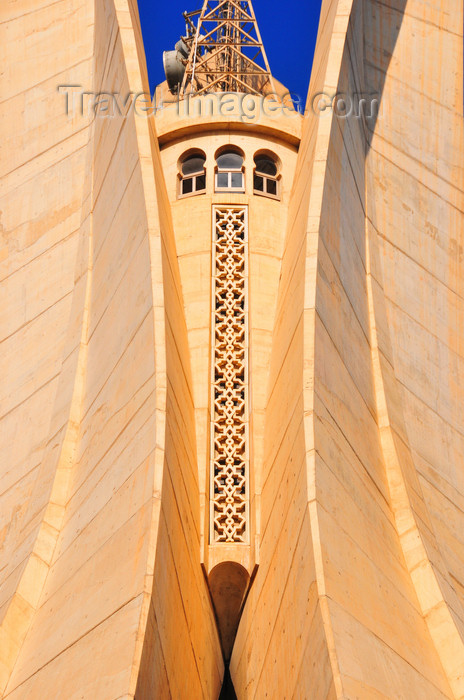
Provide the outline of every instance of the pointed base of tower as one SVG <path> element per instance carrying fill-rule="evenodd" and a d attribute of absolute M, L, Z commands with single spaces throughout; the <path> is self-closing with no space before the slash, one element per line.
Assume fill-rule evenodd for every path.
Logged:
<path fill-rule="evenodd" d="M 227 666 L 230 659 L 240 619 L 242 608 L 250 578 L 245 568 L 236 562 L 227 561 L 217 565 L 213 568 L 208 577 L 208 583 L 214 607 L 224 660 Z"/>
<path fill-rule="evenodd" d="M 218 700 L 237 700 L 237 698 L 231 677 L 229 667 L 230 666 L 226 665 L 225 669 L 223 682 L 220 694 Z"/>

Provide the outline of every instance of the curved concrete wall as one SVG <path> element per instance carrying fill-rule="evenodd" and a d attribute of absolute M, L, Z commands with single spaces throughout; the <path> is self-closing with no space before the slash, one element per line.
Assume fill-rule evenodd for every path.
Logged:
<path fill-rule="evenodd" d="M 93 59 L 93 7 L 88 3 L 65 3 L 66 7 L 40 3 L 31 10 L 30 3 L 16 3 L 2 9 L 2 64 L 5 68 L 2 97 L 3 151 L 2 156 L 2 365 L 7 381 L 2 382 L 1 419 L 1 459 L 2 467 L 0 496 L 1 528 L 1 686 L 3 690 L 37 603 L 37 582 L 42 587 L 48 567 L 50 551 L 40 552 L 36 545 L 65 441 L 81 337 L 82 312 L 86 291 L 87 248 L 85 240 L 89 230 L 90 186 L 85 174 L 92 164 L 89 149 L 89 120 L 67 120 L 64 111 L 64 97 L 56 91 L 59 84 L 87 84 L 91 78 Z M 66 34 L 67 13 L 72 10 L 76 41 L 62 42 Z M 46 529 L 55 541 L 57 532 L 51 512 Z M 24 53 L 18 61 L 17 46 L 23 46 Z"/>
<path fill-rule="evenodd" d="M 4 176 L 3 237 L 9 249 L 3 262 L 10 305 L 2 305 L 5 339 L 1 345 L 8 372 L 2 427 L 10 437 L 2 471 L 2 508 L 4 545 L 2 550 L 3 614 L 0 643 L 4 697 L 111 698 L 144 697 L 218 696 L 223 673 L 223 663 L 208 592 L 200 566 L 199 510 L 190 368 L 175 249 L 152 117 L 103 118 L 67 117 L 57 84 L 79 84 L 90 91 L 149 92 L 136 7 L 111 0 L 30 9 L 25 1 L 8 24 L 6 55 L 11 63 L 19 36 L 25 35 L 38 59 L 34 69 L 21 75 L 23 92 L 16 96 L 18 82 L 7 83 L 12 95 L 3 115 L 11 137 L 8 175 Z M 9 118 L 8 109 L 19 112 L 18 99 L 23 106 L 24 132 Z M 75 66 L 56 76 L 56 64 Z M 31 142 L 19 149 L 17 133 Z M 179 644 L 182 650 L 183 665 L 178 665 Z"/>
<path fill-rule="evenodd" d="M 239 697 L 262 697 L 276 693 L 280 697 L 462 697 L 461 581 L 462 455 L 462 381 L 459 377 L 462 306 L 458 291 L 462 281 L 458 236 L 462 236 L 462 13 L 449 3 L 396 2 L 392 8 L 378 2 L 324 2 L 302 141 L 293 191 L 294 213 L 288 231 L 280 284 L 280 313 L 273 337 L 273 369 L 266 415 L 267 455 L 262 502 L 263 517 L 260 566 L 244 612 L 230 669 Z M 315 94 L 367 94 L 381 95 L 381 115 L 377 120 L 337 115 L 328 109 L 316 116 L 313 112 Z M 445 54 L 456 66 L 441 80 Z"/>
<path fill-rule="evenodd" d="M 463 514 L 463 412 L 464 384 L 462 378 L 462 258 L 464 175 L 462 152 L 464 140 L 462 67 L 463 63 L 462 3 L 437 2 L 426 8 L 411 0 L 404 6 L 397 4 L 389 10 L 372 5 L 366 23 L 366 82 L 372 86 L 381 81 L 384 106 L 383 113 L 370 131 L 367 164 L 367 212 L 374 320 L 378 342 L 378 361 L 382 378 L 392 460 L 392 504 L 407 563 L 429 631 L 456 697 L 464 695 L 463 670 L 463 640 L 464 632 L 462 548 Z M 396 488 L 399 473 L 405 485 L 403 494 Z M 374 45 L 372 37 L 381 34 L 384 44 Z M 385 56 L 392 55 L 386 73 Z"/>

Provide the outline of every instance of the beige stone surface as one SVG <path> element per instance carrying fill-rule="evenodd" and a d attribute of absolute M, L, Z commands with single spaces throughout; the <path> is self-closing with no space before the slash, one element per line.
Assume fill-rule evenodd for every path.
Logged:
<path fill-rule="evenodd" d="M 382 114 L 374 124 L 354 117 L 342 119 L 329 112 L 316 119 L 308 107 L 292 193 L 271 356 L 271 376 L 265 422 L 266 448 L 261 514 L 260 566 L 244 612 L 230 668 L 239 697 L 265 697 L 280 682 L 278 697 L 327 697 L 330 681 L 314 690 L 316 679 L 332 677 L 337 697 L 462 697 L 463 657 L 460 602 L 462 563 L 459 554 L 463 462 L 460 446 L 462 387 L 456 360 L 443 360 L 436 342 L 437 326 L 456 345 L 463 341 L 458 299 L 441 293 L 425 273 L 423 256 L 414 281 L 413 254 L 424 256 L 429 226 L 420 223 L 424 207 L 434 207 L 449 242 L 450 268 L 462 286 L 462 269 L 456 270 L 460 250 L 450 241 L 462 233 L 462 213 L 443 214 L 448 201 L 461 194 L 462 114 L 462 30 L 459 13 L 449 4 L 437 1 L 432 32 L 430 10 L 421 3 L 396 3 L 394 9 L 378 2 L 324 3 L 309 98 L 319 92 L 349 94 L 369 90 L 382 94 Z M 281 674 L 274 669 L 302 663 L 312 638 L 305 635 L 310 597 L 298 597 L 315 586 L 318 594 L 322 640 L 316 664 L 295 685 L 294 673 Z M 415 168 L 416 206 L 408 205 L 409 220 L 406 227 L 400 154 L 406 143 L 417 150 L 404 169 L 409 180 Z M 402 385 L 415 380 L 415 392 L 423 397 L 429 391 L 429 416 L 439 414 L 424 433 L 416 405 Z M 443 465 L 439 478 L 450 504 L 422 484 L 431 481 L 431 464 L 424 479 L 424 450 Z M 453 54 L 456 66 L 441 83 L 438 76 L 427 85 L 429 66 L 440 52 Z M 435 182 L 436 196 L 424 188 L 432 158 L 443 170 L 457 162 L 449 184 Z M 390 247 L 383 226 L 397 242 L 401 231 L 409 243 L 402 259 Z M 406 77 L 417 56 L 423 66 L 422 94 L 413 75 Z M 306 504 L 297 508 L 289 493 L 307 493 Z M 427 137 L 418 135 L 420 112 L 428 120 Z M 301 523 L 298 538 L 283 524 L 294 519 Z M 445 148 L 437 136 L 442 127 L 454 142 Z M 305 536 L 306 569 L 301 569 L 298 551 Z M 429 101 L 447 101 L 430 119 Z M 415 327 L 399 311 L 406 304 Z M 430 327 L 429 344 L 418 323 Z M 297 424 L 304 418 L 304 434 L 298 439 Z M 413 451 L 409 442 L 414 432 L 419 440 Z M 459 576 L 445 565 L 448 554 Z M 449 37 L 451 16 L 455 17 L 453 38 Z M 442 254 L 429 251 L 429 264 Z M 455 226 L 446 227 L 447 216 L 454 216 Z M 401 377 L 400 354 L 406 378 Z M 373 132 L 366 144 L 366 128 Z M 410 109 L 405 123 L 403 109 Z"/>
<path fill-rule="evenodd" d="M 3 2 L 0 19 L 1 98 L 0 359 L 4 377 L 0 393 L 0 695 L 13 699 L 218 698 L 225 667 L 207 578 L 216 564 L 231 560 L 244 566 L 251 578 L 229 666 L 238 698 L 458 699 L 464 697 L 464 498 L 463 49 L 462 0 L 324 0 L 306 113 L 263 114 L 253 123 L 238 112 L 189 114 L 167 105 L 154 115 L 107 118 L 90 114 L 67 117 L 58 85 L 80 84 L 93 91 L 147 91 L 148 80 L 135 0 L 65 0 L 59 3 Z M 212 206 L 237 205 L 248 208 L 248 280 L 250 409 L 250 545 L 210 545 L 208 535 L 211 396 Z M 214 193 L 216 150 L 229 143 L 244 152 L 245 192 Z M 365 92 L 382 98 L 377 118 L 313 111 L 315 94 L 351 96 Z M 282 182 L 279 201 L 253 194 L 253 155 L 263 147 L 278 157 Z M 193 146 L 206 154 L 206 193 L 178 198 L 179 158 Z"/>
<path fill-rule="evenodd" d="M 223 669 L 214 617 L 200 564 L 199 513 L 190 372 L 186 332 L 179 301 L 179 280 L 167 199 L 164 189 L 152 118 L 67 118 L 57 84 L 80 84 L 88 90 L 140 91 L 148 87 L 136 4 L 105 2 L 66 2 L 32 11 L 27 2 L 16 3 L 4 32 L 3 52 L 11 67 L 18 35 L 24 35 L 37 56 L 34 69 L 11 80 L 11 97 L 2 114 L 8 136 L 2 183 L 3 239 L 2 364 L 8 371 L 2 401 L 4 459 L 2 463 L 2 624 L 0 642 L 2 697 L 112 698 L 133 697 L 139 682 L 140 696 L 152 697 L 161 681 L 153 660 L 165 659 L 165 675 L 173 695 L 218 695 Z M 14 90 L 23 89 L 23 101 L 41 99 L 42 111 L 16 107 Z M 24 150 L 14 140 L 28 128 L 29 120 L 35 130 Z M 181 638 L 184 652 L 182 669 L 175 661 Z M 10 119 L 22 113 L 23 129 Z M 70 66 L 57 76 L 56 65 Z"/>

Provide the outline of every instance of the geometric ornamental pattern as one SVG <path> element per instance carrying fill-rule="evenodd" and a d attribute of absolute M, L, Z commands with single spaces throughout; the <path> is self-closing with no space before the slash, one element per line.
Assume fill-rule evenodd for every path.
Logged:
<path fill-rule="evenodd" d="M 219 207 L 213 208 L 213 258 L 212 361 L 210 504 L 210 543 L 247 543 L 249 539 L 249 486 L 248 355 L 248 314 L 247 291 L 248 286 L 247 233 L 247 207 Z"/>

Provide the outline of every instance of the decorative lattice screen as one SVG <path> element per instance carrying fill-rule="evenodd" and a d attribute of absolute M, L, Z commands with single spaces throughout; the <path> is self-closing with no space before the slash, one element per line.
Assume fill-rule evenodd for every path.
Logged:
<path fill-rule="evenodd" d="M 212 362 L 211 477 L 210 496 L 210 543 L 247 543 L 249 539 L 248 505 L 249 499 L 248 468 L 249 463 L 248 388 L 248 324 L 247 279 L 248 272 L 247 207 L 213 207 L 213 227 Z"/>

